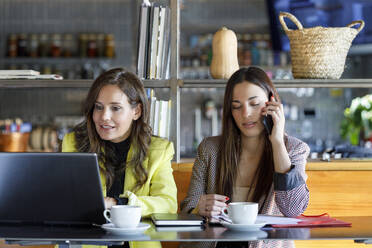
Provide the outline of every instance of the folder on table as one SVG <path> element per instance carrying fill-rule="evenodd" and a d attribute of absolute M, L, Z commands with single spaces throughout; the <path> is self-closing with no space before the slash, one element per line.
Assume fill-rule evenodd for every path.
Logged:
<path fill-rule="evenodd" d="M 306 227 L 349 227 L 353 224 L 352 223 L 346 222 L 330 217 L 329 214 L 325 213 L 326 214 L 318 215 L 301 215 L 297 217 L 296 218 L 300 220 L 299 222 L 291 224 L 273 224 L 270 226 L 277 228 L 288 228 L 297 227 L 301 228 Z"/>

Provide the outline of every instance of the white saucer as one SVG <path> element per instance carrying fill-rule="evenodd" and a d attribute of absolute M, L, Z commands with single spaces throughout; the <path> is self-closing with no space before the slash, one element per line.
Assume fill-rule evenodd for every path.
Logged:
<path fill-rule="evenodd" d="M 120 235 L 127 235 L 140 234 L 150 227 L 150 224 L 144 223 L 138 223 L 140 224 L 136 227 L 126 228 L 118 228 L 113 225 L 115 224 L 109 223 L 105 224 L 104 223 L 101 227 L 105 230 L 113 234 Z"/>
<path fill-rule="evenodd" d="M 262 227 L 266 225 L 266 222 L 255 221 L 257 222 L 254 224 L 231 224 L 227 222 L 223 221 L 220 223 L 227 228 L 234 231 L 256 231 L 260 229 Z"/>

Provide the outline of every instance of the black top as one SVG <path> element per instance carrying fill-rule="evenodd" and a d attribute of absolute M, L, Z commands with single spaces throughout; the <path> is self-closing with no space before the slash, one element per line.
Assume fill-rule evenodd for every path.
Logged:
<path fill-rule="evenodd" d="M 109 142 L 114 148 L 116 156 L 117 155 L 116 159 L 118 162 L 114 166 L 116 167 L 115 171 L 114 180 L 112 185 L 108 191 L 107 194 L 108 197 L 116 198 L 118 206 L 119 205 L 125 205 L 127 202 L 127 198 L 120 198 L 119 196 L 124 192 L 125 172 L 126 162 L 128 154 L 130 147 L 130 138 L 126 138 L 128 139 L 118 143 Z"/>
<path fill-rule="evenodd" d="M 124 189 L 125 175 L 125 170 L 127 157 L 130 147 L 130 138 L 128 138 L 121 142 L 117 143 L 109 142 L 114 148 L 116 156 L 116 160 L 118 163 L 114 165 L 115 167 L 115 174 L 113 183 L 110 189 L 108 190 L 107 195 L 109 197 L 115 198 L 118 205 L 126 205 L 129 199 L 118 197 L 123 193 Z M 126 242 L 122 245 L 112 245 L 108 247 L 112 248 L 129 248 L 129 242 Z"/>

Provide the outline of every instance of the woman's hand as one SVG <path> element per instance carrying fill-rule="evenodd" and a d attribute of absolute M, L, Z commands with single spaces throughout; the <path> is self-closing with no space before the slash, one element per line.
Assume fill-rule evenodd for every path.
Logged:
<path fill-rule="evenodd" d="M 222 208 L 226 207 L 227 205 L 225 202 L 230 199 L 226 196 L 215 194 L 205 194 L 207 195 L 202 195 L 199 200 L 197 207 L 199 211 L 198 210 L 198 214 L 202 216 L 209 217 L 215 216 L 221 214 Z"/>
<path fill-rule="evenodd" d="M 269 137 L 272 144 L 273 152 L 274 168 L 276 173 L 286 173 L 290 170 L 291 166 L 291 162 L 284 141 L 284 132 L 285 118 L 283 109 L 283 105 L 278 102 L 272 97 L 271 101 L 266 102 L 266 106 L 263 110 L 263 115 L 267 114 L 272 116 L 273 122 L 273 126 L 272 133 Z"/>
<path fill-rule="evenodd" d="M 109 209 L 113 206 L 117 205 L 117 203 L 116 199 L 109 197 L 104 197 L 104 199 L 105 209 Z"/>
<path fill-rule="evenodd" d="M 285 118 L 283 109 L 283 105 L 275 100 L 273 96 L 272 96 L 266 104 L 266 106 L 263 110 L 262 114 L 264 115 L 268 115 L 272 116 L 273 122 L 273 127 L 271 135 L 269 137 L 271 142 L 274 143 L 283 142 L 284 132 Z"/>

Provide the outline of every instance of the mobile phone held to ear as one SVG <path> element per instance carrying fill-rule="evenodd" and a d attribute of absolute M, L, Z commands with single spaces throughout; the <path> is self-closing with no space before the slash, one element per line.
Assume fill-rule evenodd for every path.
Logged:
<path fill-rule="evenodd" d="M 262 121 L 266 131 L 269 135 L 271 135 L 273 126 L 273 122 L 272 117 L 271 115 L 268 115 L 264 116 Z M 271 98 L 273 94 L 270 91 L 269 96 L 269 101 L 271 101 Z"/>

